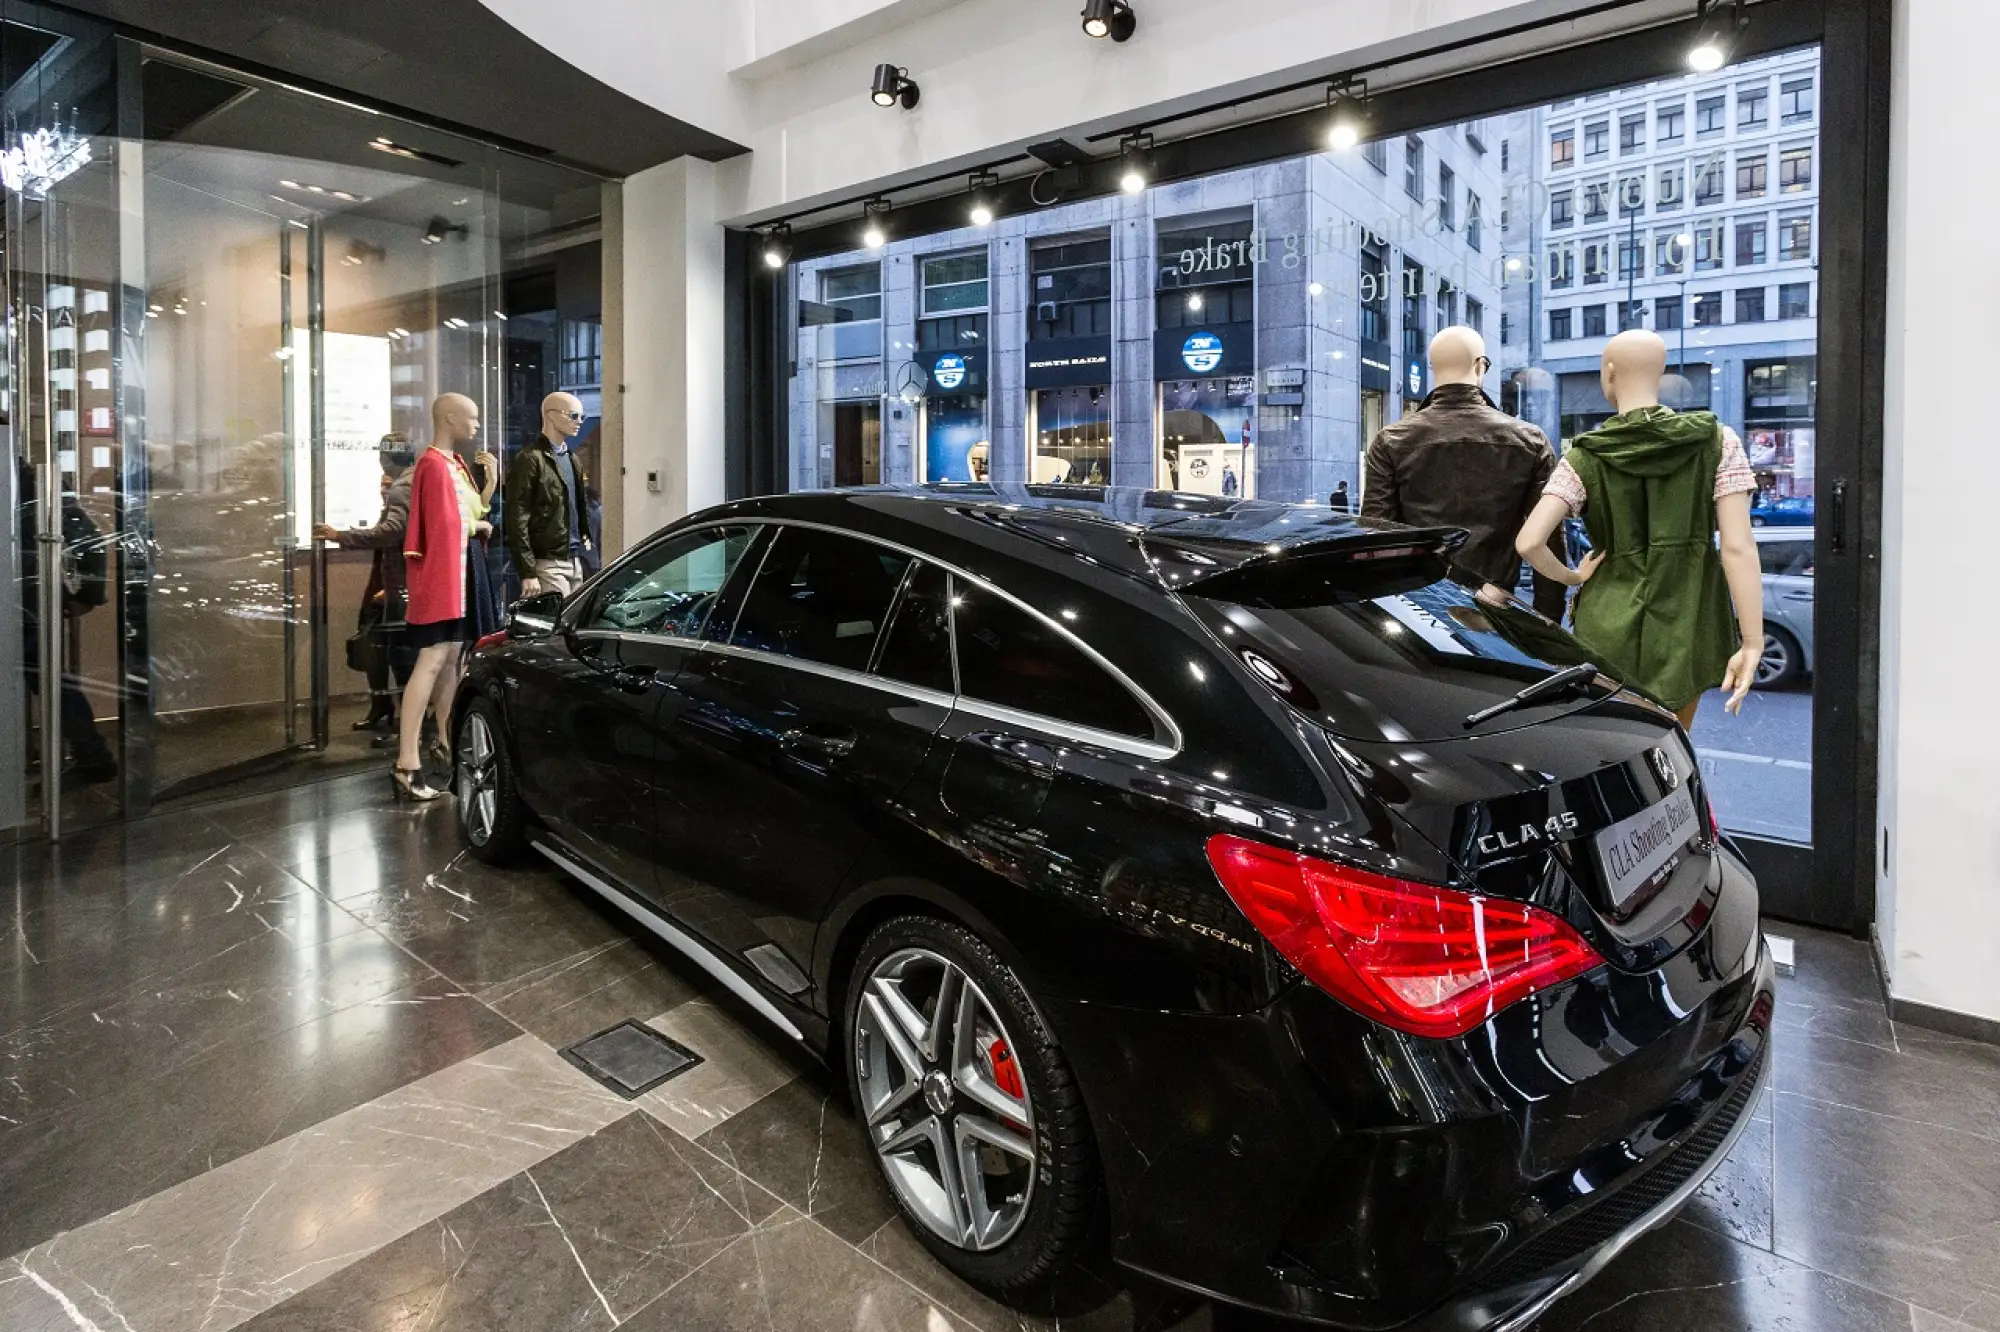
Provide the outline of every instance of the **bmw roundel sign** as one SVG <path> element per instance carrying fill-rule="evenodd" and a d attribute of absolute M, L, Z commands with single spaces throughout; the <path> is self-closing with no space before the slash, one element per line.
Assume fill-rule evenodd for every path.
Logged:
<path fill-rule="evenodd" d="M 1205 331 L 1191 334 L 1182 345 L 1182 360 L 1190 371 L 1199 374 L 1206 374 L 1215 370 L 1222 360 L 1223 346 L 1220 336 Z"/>
<path fill-rule="evenodd" d="M 939 357 L 934 363 L 932 376 L 939 388 L 947 391 L 956 390 L 964 381 L 967 374 L 967 368 L 965 360 L 961 355 L 948 354 Z"/>

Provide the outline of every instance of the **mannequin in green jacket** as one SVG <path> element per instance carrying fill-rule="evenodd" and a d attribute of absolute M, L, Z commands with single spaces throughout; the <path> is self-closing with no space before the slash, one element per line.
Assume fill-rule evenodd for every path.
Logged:
<path fill-rule="evenodd" d="M 1754 678 L 1764 636 L 1761 571 L 1748 511 L 1755 483 L 1739 440 L 1707 412 L 1673 412 L 1658 401 L 1667 361 L 1666 343 L 1648 330 L 1629 330 L 1612 338 L 1603 357 L 1602 391 L 1619 412 L 1601 427 L 1574 440 L 1516 541 L 1520 554 L 1545 576 L 1581 589 L 1573 613 L 1574 635 L 1604 668 L 1675 712 L 1684 727 L 1691 726 L 1701 694 L 1718 683 L 1729 692 L 1727 711 L 1737 713 Z M 1548 550 L 1549 535 L 1580 506 L 1592 549 L 1579 568 L 1570 570 Z"/>

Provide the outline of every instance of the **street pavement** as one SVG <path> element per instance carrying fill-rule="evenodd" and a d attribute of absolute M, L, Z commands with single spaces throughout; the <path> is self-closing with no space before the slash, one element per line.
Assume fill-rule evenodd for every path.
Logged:
<path fill-rule="evenodd" d="M 1716 690 L 1703 697 L 1692 734 L 1700 764 L 1722 825 L 1728 831 L 1804 843 L 1810 843 L 1812 695 L 1809 688 L 1751 691 L 1740 716 L 1730 717 L 1723 708 L 1726 695 Z"/>

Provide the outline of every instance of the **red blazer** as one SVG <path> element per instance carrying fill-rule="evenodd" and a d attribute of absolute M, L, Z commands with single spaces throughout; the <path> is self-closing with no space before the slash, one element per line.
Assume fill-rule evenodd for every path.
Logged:
<path fill-rule="evenodd" d="M 462 460 L 449 450 L 428 447 L 415 464 L 408 518 L 404 536 L 408 596 L 407 623 L 428 624 L 462 618 L 466 612 L 465 599 L 467 576 L 466 563 L 469 534 L 462 523 L 454 470 L 470 488 L 470 477 Z"/>

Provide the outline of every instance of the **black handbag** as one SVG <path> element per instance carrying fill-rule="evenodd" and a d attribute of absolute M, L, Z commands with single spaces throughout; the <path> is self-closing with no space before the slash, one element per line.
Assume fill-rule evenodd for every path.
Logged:
<path fill-rule="evenodd" d="M 364 629 L 356 632 L 346 640 L 346 658 L 349 669 L 358 673 L 367 674 L 374 662 L 377 649 L 372 630 Z"/>

